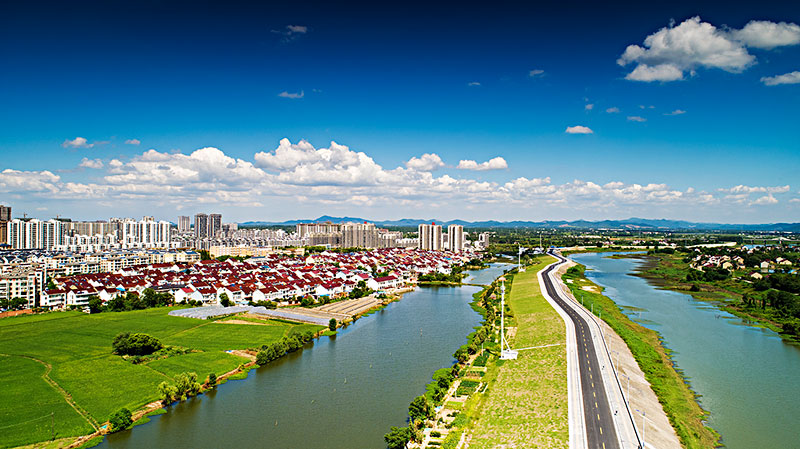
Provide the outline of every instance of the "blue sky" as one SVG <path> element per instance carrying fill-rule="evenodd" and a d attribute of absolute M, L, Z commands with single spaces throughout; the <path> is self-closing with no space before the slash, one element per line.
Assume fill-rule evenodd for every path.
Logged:
<path fill-rule="evenodd" d="M 174 221 L 177 215 L 221 211 L 231 221 L 312 218 L 324 214 L 389 219 L 406 217 L 452 219 L 594 219 L 640 217 L 740 223 L 800 221 L 800 111 L 800 5 L 789 2 L 626 4 L 500 2 L 482 5 L 428 3 L 261 5 L 237 2 L 137 2 L 7 2 L 0 6 L 0 157 L 0 204 L 12 204 L 16 215 L 89 219 L 150 214 Z"/>

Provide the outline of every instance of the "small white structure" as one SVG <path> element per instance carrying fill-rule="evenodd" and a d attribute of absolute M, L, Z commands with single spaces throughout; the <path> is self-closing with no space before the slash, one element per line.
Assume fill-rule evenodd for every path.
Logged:
<path fill-rule="evenodd" d="M 501 353 L 500 360 L 513 360 L 517 359 L 518 355 L 518 351 L 511 349 L 505 337 L 504 330 L 504 304 L 505 288 L 504 283 L 505 279 L 501 277 L 501 328 L 500 332 L 501 342 Z"/>

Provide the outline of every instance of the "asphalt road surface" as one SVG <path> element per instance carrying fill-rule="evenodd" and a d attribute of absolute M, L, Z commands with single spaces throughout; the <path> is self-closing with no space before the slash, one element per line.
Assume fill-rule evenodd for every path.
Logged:
<path fill-rule="evenodd" d="M 609 404 L 603 382 L 601 368 L 597 358 L 588 323 L 573 309 L 563 297 L 561 291 L 554 285 L 548 274 L 560 265 L 552 265 L 545 270 L 542 277 L 549 295 L 569 316 L 574 324 L 575 333 L 579 363 L 579 370 L 584 410 L 585 431 L 588 448 L 611 449 L 620 447 L 613 419 L 613 412 Z M 562 262 L 567 261 L 562 256 L 550 253 Z"/>

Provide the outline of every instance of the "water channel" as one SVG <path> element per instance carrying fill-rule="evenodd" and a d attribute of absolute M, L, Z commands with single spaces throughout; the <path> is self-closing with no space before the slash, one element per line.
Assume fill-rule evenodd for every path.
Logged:
<path fill-rule="evenodd" d="M 643 325 L 660 333 L 667 347 L 674 351 L 674 360 L 688 378 L 693 390 L 701 395 L 700 404 L 710 412 L 709 425 L 721 433 L 723 444 L 730 449 L 773 448 L 800 448 L 800 352 L 798 347 L 785 343 L 772 331 L 746 325 L 743 320 L 719 309 L 710 303 L 696 300 L 687 294 L 657 289 L 644 279 L 629 275 L 643 262 L 635 259 L 608 259 L 605 254 L 575 254 L 571 258 L 587 267 L 586 277 L 605 288 L 605 294 L 615 301 L 627 315 Z"/>
<path fill-rule="evenodd" d="M 468 306 L 479 286 L 421 287 L 374 314 L 362 318 L 340 331 L 337 336 L 320 338 L 305 348 L 251 372 L 247 379 L 228 382 L 211 392 L 167 408 L 167 413 L 153 417 L 151 422 L 128 431 L 110 435 L 97 447 L 118 449 L 137 448 L 194 448 L 253 447 L 276 448 L 384 448 L 383 436 L 391 426 L 405 426 L 409 401 L 424 392 L 434 370 L 449 366 L 454 362 L 452 355 L 466 341 L 466 337 L 480 321 L 480 316 Z M 508 265 L 494 263 L 490 268 L 470 272 L 466 282 L 487 284 L 500 275 Z"/>

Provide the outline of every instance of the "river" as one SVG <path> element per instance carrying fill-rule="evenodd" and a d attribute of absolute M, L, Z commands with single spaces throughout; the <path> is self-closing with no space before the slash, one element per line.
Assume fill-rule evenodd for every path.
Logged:
<path fill-rule="evenodd" d="M 361 318 L 332 337 L 322 337 L 299 352 L 291 354 L 250 372 L 247 379 L 227 382 L 211 392 L 167 408 L 167 413 L 153 417 L 151 422 L 107 437 L 99 447 L 116 449 L 137 448 L 189 448 L 258 447 L 281 448 L 384 448 L 383 436 L 391 426 L 406 426 L 408 406 L 413 398 L 423 393 L 435 369 L 452 366 L 454 351 L 466 342 L 466 337 L 482 318 L 468 305 L 479 286 L 456 287 L 423 287 L 403 295 L 402 299 L 371 315 Z M 487 283 L 499 276 L 508 265 L 494 264 L 488 269 L 468 272 L 467 283 Z"/>
<path fill-rule="evenodd" d="M 722 435 L 722 443 L 729 449 L 773 448 L 800 448 L 800 431 L 798 427 L 800 410 L 800 348 L 783 342 L 775 332 L 747 325 L 743 320 L 719 309 L 710 303 L 696 300 L 688 294 L 658 289 L 642 278 L 630 275 L 643 261 L 633 259 L 608 259 L 604 253 L 575 254 L 571 258 L 587 267 L 586 276 L 605 289 L 604 293 L 618 304 L 628 316 L 646 327 L 656 330 L 663 338 L 665 346 L 674 351 L 673 358 L 688 379 L 693 390 L 699 394 L 702 407 L 710 412 L 709 425 Z"/>

